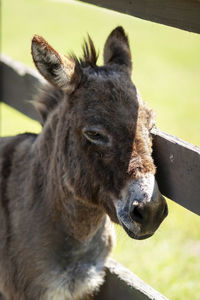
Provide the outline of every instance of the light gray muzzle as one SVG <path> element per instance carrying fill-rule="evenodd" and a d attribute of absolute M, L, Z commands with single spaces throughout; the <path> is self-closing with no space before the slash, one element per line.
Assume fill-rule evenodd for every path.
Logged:
<path fill-rule="evenodd" d="M 135 239 L 144 239 L 149 237 L 154 234 L 154 233 L 167 215 L 168 213 L 168 209 L 166 201 L 159 191 L 157 183 L 153 174 L 147 174 L 137 180 L 130 180 L 126 187 L 123 189 L 121 199 L 114 202 L 118 219 L 120 223 L 127 233 L 131 237 Z"/>

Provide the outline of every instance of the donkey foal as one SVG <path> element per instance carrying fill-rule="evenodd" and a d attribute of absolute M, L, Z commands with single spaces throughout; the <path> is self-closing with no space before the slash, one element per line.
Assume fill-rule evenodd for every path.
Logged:
<path fill-rule="evenodd" d="M 153 122 L 152 113 L 142 101 L 131 79 L 132 63 L 128 39 L 122 27 L 116 27 L 109 36 L 104 46 L 104 65 L 100 67 L 96 65 L 97 55 L 91 38 L 83 47 L 83 58 L 78 59 L 74 56 L 66 57 L 55 51 L 42 37 L 35 35 L 32 41 L 32 56 L 38 70 L 50 83 L 39 95 L 35 101 L 35 105 L 43 120 L 43 129 L 39 135 L 27 133 L 13 137 L 2 138 L 0 144 L 0 290 L 6 300 L 44 300 L 48 299 L 67 300 L 78 300 L 94 294 L 103 281 L 105 263 L 113 244 L 111 220 L 121 225 L 131 238 L 142 239 L 152 236 L 167 214 L 167 203 L 160 193 L 155 178 L 155 168 L 152 157 L 151 129 Z"/>

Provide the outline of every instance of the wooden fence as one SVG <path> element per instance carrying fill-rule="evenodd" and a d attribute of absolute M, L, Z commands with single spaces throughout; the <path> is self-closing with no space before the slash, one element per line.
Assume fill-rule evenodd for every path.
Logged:
<path fill-rule="evenodd" d="M 157 180 L 162 194 L 200 216 L 200 147 L 194 146 L 178 138 L 162 132 L 155 128 L 152 133 L 153 135 L 153 154 L 157 169 Z M 86 2 L 94 4 L 129 14 L 137 17 L 194 32 L 200 33 L 200 0 L 87 0 Z M 38 116 L 26 99 L 30 100 L 36 91 L 37 87 L 43 83 L 42 78 L 34 71 L 2 55 L 1 70 L 1 99 L 5 102 L 31 118 L 40 121 Z M 106 267 L 106 279 L 104 284 L 99 293 L 94 299 L 113 300 L 123 299 L 130 300 L 151 299 L 160 300 L 166 298 L 153 289 L 136 276 L 113 260 L 109 260 Z"/>
<path fill-rule="evenodd" d="M 182 29 L 193 32 L 200 33 L 200 0 L 84 0 L 80 1 L 90 3 L 92 4 L 114 10 L 124 13 L 147 20 L 163 24 L 168 25 Z"/>

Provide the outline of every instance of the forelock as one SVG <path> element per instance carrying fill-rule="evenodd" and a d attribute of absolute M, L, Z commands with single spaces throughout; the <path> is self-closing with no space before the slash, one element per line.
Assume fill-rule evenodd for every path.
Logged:
<path fill-rule="evenodd" d="M 76 62 L 76 66 L 78 67 L 85 68 L 90 66 L 92 67 L 96 67 L 97 60 L 98 58 L 98 54 L 96 50 L 93 42 L 89 35 L 88 36 L 88 40 L 84 40 L 84 42 L 82 48 L 83 53 L 82 57 L 79 58 L 73 54 L 70 55 L 71 58 Z"/>

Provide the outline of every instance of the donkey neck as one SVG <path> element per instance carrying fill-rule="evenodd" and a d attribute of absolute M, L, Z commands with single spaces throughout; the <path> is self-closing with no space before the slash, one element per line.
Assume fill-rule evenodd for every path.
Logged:
<path fill-rule="evenodd" d="M 55 154 L 56 150 L 54 146 L 54 137 L 53 126 L 47 126 L 43 131 L 38 138 L 35 149 L 37 154 L 38 164 L 42 166 L 40 169 L 44 176 L 46 182 L 43 182 L 44 188 L 44 199 L 47 202 L 45 206 L 50 207 L 51 213 L 50 212 L 53 222 L 61 222 L 64 227 L 65 227 L 66 233 L 70 235 L 77 240 L 83 242 L 88 240 L 94 235 L 105 220 L 105 213 L 102 208 L 98 205 L 93 204 L 84 200 L 80 199 L 73 195 L 73 192 L 68 190 L 66 186 L 64 187 L 57 170 L 57 162 Z"/>
<path fill-rule="evenodd" d="M 92 238 L 105 221 L 106 216 L 102 208 L 101 208 L 96 205 L 90 204 L 82 200 L 75 198 L 71 193 L 67 193 L 63 198 L 59 199 L 59 205 L 57 201 L 56 210 L 57 214 L 54 218 L 61 217 L 63 224 L 65 224 L 67 232 L 71 235 L 77 240 L 81 242 L 87 241 Z"/>

